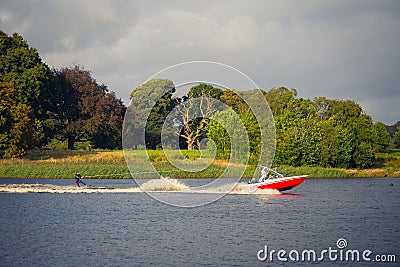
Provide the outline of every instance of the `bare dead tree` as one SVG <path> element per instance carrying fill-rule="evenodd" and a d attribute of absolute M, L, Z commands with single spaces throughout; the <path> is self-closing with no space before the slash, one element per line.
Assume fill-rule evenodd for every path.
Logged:
<path fill-rule="evenodd" d="M 191 99 L 177 106 L 177 111 L 182 121 L 183 127 L 182 131 L 176 134 L 185 139 L 188 146 L 188 150 L 192 150 L 199 147 L 200 142 L 200 138 L 210 118 L 215 111 L 211 100 L 203 91 L 201 97 L 195 99 Z"/>

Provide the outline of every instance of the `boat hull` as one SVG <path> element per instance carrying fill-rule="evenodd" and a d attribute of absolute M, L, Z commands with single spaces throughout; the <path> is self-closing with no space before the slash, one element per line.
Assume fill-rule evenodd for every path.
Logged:
<path fill-rule="evenodd" d="M 302 175 L 304 176 L 299 176 L 285 177 L 281 178 L 269 179 L 263 182 L 251 184 L 249 184 L 249 186 L 256 187 L 259 189 L 272 189 L 282 191 L 286 191 L 292 189 L 296 187 L 305 181 L 308 176 L 306 175 Z"/>

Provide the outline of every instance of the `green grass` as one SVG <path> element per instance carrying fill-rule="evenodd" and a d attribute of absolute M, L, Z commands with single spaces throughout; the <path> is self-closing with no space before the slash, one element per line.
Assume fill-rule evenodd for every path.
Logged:
<path fill-rule="evenodd" d="M 9 160 L 6 162 L 2 161 L 1 164 L 0 177 L 31 178 L 68 178 L 73 177 L 77 170 L 83 174 L 89 176 L 94 176 L 101 175 L 101 178 L 129 178 L 129 171 L 126 165 L 121 164 L 81 163 L 62 163 L 42 162 L 23 160 Z"/>
<path fill-rule="evenodd" d="M 400 158 L 400 149 L 392 149 L 391 151 L 390 149 L 389 155 L 392 156 Z"/>
<path fill-rule="evenodd" d="M 73 177 L 76 171 L 78 171 L 89 176 L 101 175 L 105 178 L 109 177 L 120 178 L 129 177 L 129 171 L 126 165 L 122 151 L 93 151 L 89 152 L 83 151 L 53 150 L 32 150 L 24 157 L 20 159 L 4 159 L 0 160 L 0 177 L 25 178 L 66 178 Z"/>
<path fill-rule="evenodd" d="M 225 170 L 227 165 L 226 161 L 217 160 L 213 161 L 211 157 L 203 152 L 203 158 L 200 151 L 151 150 L 147 151 L 143 150 L 121 151 L 109 151 L 105 150 L 87 151 L 81 150 L 77 151 L 61 150 L 32 150 L 24 157 L 20 159 L 0 159 L 0 177 L 19 178 L 72 178 L 77 170 L 85 176 L 92 178 L 155 178 L 160 174 L 166 177 L 179 178 L 209 178 L 220 177 Z M 302 166 L 303 167 L 280 166 L 279 170 L 289 175 L 301 175 L 306 174 L 312 177 L 322 177 L 326 178 L 337 177 L 400 177 L 400 151 L 392 151 L 385 154 L 377 154 L 376 158 L 380 166 L 364 170 L 356 170 Z M 224 177 L 237 177 L 252 178 L 257 166 L 247 166 L 243 175 L 241 175 L 244 165 L 234 163 Z M 193 168 L 193 161 L 202 166 L 209 166 L 201 171 L 185 171 L 172 165 L 170 160 L 187 169 Z M 130 170 L 129 172 L 125 158 L 128 159 Z"/>
<path fill-rule="evenodd" d="M 360 171 L 355 175 L 360 176 L 377 177 L 382 175 L 386 177 L 400 177 L 400 149 L 393 149 L 386 153 L 376 153 L 374 167 L 375 168 L 367 170 Z"/>
<path fill-rule="evenodd" d="M 311 167 L 309 166 L 294 167 L 288 166 L 282 166 L 278 169 L 282 172 L 290 176 L 304 175 L 305 174 L 309 175 L 309 177 L 316 178 L 340 178 L 349 177 L 348 173 L 345 170 L 336 168 Z"/>

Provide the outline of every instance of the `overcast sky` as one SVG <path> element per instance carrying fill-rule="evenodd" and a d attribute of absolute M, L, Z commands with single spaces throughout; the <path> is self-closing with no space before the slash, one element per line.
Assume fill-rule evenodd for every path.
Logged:
<path fill-rule="evenodd" d="M 169 66 L 186 61 L 203 60 L 220 62 L 238 69 L 254 80 L 258 86 L 266 90 L 273 87 L 284 86 L 298 89 L 298 97 L 309 98 L 320 96 L 336 99 L 351 99 L 362 105 L 365 111 L 376 121 L 393 124 L 400 119 L 400 1 L 376 0 L 353 0 L 233 1 L 119 1 L 93 0 L 89 1 L 23 0 L 1 0 L 0 5 L 0 28 L 9 34 L 17 32 L 23 36 L 31 46 L 37 48 L 42 58 L 50 67 L 61 68 L 78 64 L 91 71 L 99 83 L 104 83 L 127 103 L 131 91 L 155 73 Z"/>

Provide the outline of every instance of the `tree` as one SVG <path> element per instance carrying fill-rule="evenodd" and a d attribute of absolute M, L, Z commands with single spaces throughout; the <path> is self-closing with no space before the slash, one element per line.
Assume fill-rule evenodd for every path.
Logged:
<path fill-rule="evenodd" d="M 301 150 L 302 150 L 299 137 L 299 130 L 301 127 L 301 121 L 298 114 L 294 112 L 289 110 L 285 110 L 283 115 L 275 117 L 276 130 L 277 136 L 276 135 L 277 141 L 276 147 L 275 158 L 274 163 L 279 164 L 285 164 L 293 166 L 299 166 L 301 162 Z"/>
<path fill-rule="evenodd" d="M 270 156 L 275 150 L 275 139 L 271 142 L 268 138 L 275 138 L 275 128 L 270 126 L 273 125 L 273 119 L 268 117 L 268 113 L 265 109 L 266 101 L 263 97 L 266 92 L 258 89 L 242 91 L 237 91 L 230 89 L 222 91 L 220 99 L 223 103 L 230 107 L 229 111 L 216 112 L 212 119 L 211 125 L 207 127 L 207 136 L 216 141 L 217 147 L 221 152 L 217 153 L 218 157 L 226 159 L 232 151 L 232 156 L 239 155 L 235 148 L 244 153 L 249 152 L 248 158 L 250 164 L 255 164 L 262 161 L 264 165 L 268 160 L 271 161 L 274 159 Z M 235 140 L 230 149 L 230 143 L 221 141 L 227 133 L 226 131 L 225 135 L 221 124 L 215 123 L 215 117 L 230 122 L 225 125 L 233 134 L 232 138 L 236 136 L 243 136 Z M 238 129 L 234 130 L 230 128 L 238 127 L 242 124 L 245 128 L 245 134 L 237 135 Z M 248 144 L 242 143 L 245 135 Z M 262 115 L 262 118 L 257 118 L 255 114 Z M 247 158 L 243 153 L 239 156 Z"/>
<path fill-rule="evenodd" d="M 301 154 L 300 165 L 304 165 L 315 166 L 321 164 L 321 148 L 322 144 L 323 134 L 320 123 L 317 119 L 312 116 L 307 116 L 306 118 L 302 118 L 300 126 L 298 129 L 298 136 L 299 142 L 301 149 Z M 326 155 L 328 159 L 330 155 Z"/>
<path fill-rule="evenodd" d="M 277 142 L 275 157 L 275 164 L 286 164 L 294 166 L 309 165 L 316 165 L 320 163 L 321 158 L 322 127 L 319 122 L 319 118 L 313 105 L 312 101 L 303 99 L 296 99 L 297 92 L 294 88 L 290 89 L 284 87 L 274 88 L 264 94 L 274 115 L 276 124 Z"/>
<path fill-rule="evenodd" d="M 312 103 L 317 113 L 321 120 L 325 119 L 326 115 L 327 116 L 329 109 L 331 106 L 331 100 L 330 100 L 325 97 L 316 97 Z"/>
<path fill-rule="evenodd" d="M 170 113 L 176 104 L 176 100 L 171 97 L 175 91 L 175 87 L 172 90 L 166 93 L 157 101 L 155 106 L 152 109 L 148 118 L 145 129 L 146 148 L 151 149 L 161 148 L 162 139 L 162 129 L 166 118 Z M 170 129 L 167 128 L 163 134 L 171 135 Z"/>
<path fill-rule="evenodd" d="M 391 140 L 389 132 L 386 129 L 385 125 L 381 122 L 376 122 L 374 125 L 374 142 L 376 145 L 376 151 L 379 152 L 388 152 L 390 147 L 390 142 Z"/>
<path fill-rule="evenodd" d="M 222 92 L 224 91 L 209 84 L 207 84 L 202 83 L 195 86 L 191 87 L 187 95 L 188 99 L 192 99 L 205 96 L 213 98 L 219 100 L 222 94 L 224 93 Z"/>
<path fill-rule="evenodd" d="M 206 134 L 205 130 L 210 118 L 218 108 L 220 104 L 219 99 L 223 93 L 221 89 L 211 86 L 213 85 L 201 83 L 190 88 L 188 94 L 181 99 L 175 98 L 178 104 L 176 107 L 177 114 L 176 115 L 176 123 L 180 124 L 181 128 L 177 134 L 186 142 L 187 149 L 190 150 L 198 149 L 200 145 L 201 140 L 205 138 Z"/>
<path fill-rule="evenodd" d="M 395 133 L 398 131 L 398 127 L 400 127 L 400 121 L 397 121 L 395 124 L 391 125 L 385 125 L 385 127 L 389 133 L 391 138 L 393 138 Z"/>
<path fill-rule="evenodd" d="M 32 140 L 34 127 L 33 126 L 34 119 L 30 106 L 18 102 L 16 91 L 11 83 L 2 81 L 0 80 L 0 157 L 7 158 L 18 157 L 25 154 Z"/>
<path fill-rule="evenodd" d="M 261 131 L 260 127 L 259 122 L 253 112 L 250 109 L 250 112 L 242 114 L 238 114 L 245 128 L 248 137 L 247 139 L 249 143 L 249 163 L 256 163 L 261 160 L 260 159 L 262 146 L 262 140 Z M 245 151 L 246 147 L 242 146 L 241 150 Z"/>
<path fill-rule="evenodd" d="M 321 134 L 321 138 L 319 146 L 319 165 L 325 167 L 338 166 L 338 158 L 339 152 L 338 154 L 339 142 L 339 128 L 335 127 L 332 119 L 321 119 L 318 123 L 320 128 Z"/>
<path fill-rule="evenodd" d="M 166 118 L 177 104 L 177 100 L 172 97 L 175 91 L 175 87 L 172 81 L 165 79 L 152 79 L 134 89 L 130 96 L 131 102 L 127 109 L 127 115 L 125 116 L 124 139 L 124 147 L 137 148 L 141 145 L 145 145 L 149 149 L 155 149 L 161 147 L 161 136 L 162 128 Z M 173 133 L 167 133 L 171 135 Z"/>
<path fill-rule="evenodd" d="M 120 99 L 117 99 L 114 92 L 109 92 L 105 85 L 100 85 L 101 89 L 105 93 L 100 103 L 98 103 L 98 108 L 101 109 L 99 113 L 99 118 L 103 123 L 100 124 L 97 130 L 92 137 L 92 142 L 95 148 L 110 149 L 121 148 L 122 128 L 123 119 L 125 114 L 126 109 L 123 103 Z"/>
<path fill-rule="evenodd" d="M 394 147 L 396 148 L 400 148 L 400 125 L 397 129 L 397 133 L 396 131 L 393 138 Z"/>
<path fill-rule="evenodd" d="M 242 114 L 248 112 L 250 109 L 243 99 L 239 94 L 239 92 L 231 89 L 226 89 L 228 90 L 223 90 L 223 91 L 220 97 L 220 100 L 227 105 L 237 112 L 241 113 Z"/>
<path fill-rule="evenodd" d="M 122 136 L 123 134 L 123 148 L 126 149 L 138 149 L 138 148 L 141 144 L 145 144 L 145 138 L 144 133 L 143 135 L 140 126 L 139 128 L 140 122 L 138 111 L 131 105 L 126 108 L 126 112 L 124 120 L 123 131 Z M 144 130 L 144 125 L 143 128 Z"/>
<path fill-rule="evenodd" d="M 177 105 L 177 109 L 180 120 L 182 124 L 182 129 L 179 135 L 186 140 L 188 150 L 193 150 L 199 147 L 201 137 L 210 118 L 216 110 L 212 102 L 205 92 L 206 88 L 203 89 L 201 96 L 194 99 L 190 99 Z"/>
<path fill-rule="evenodd" d="M 275 156 L 275 163 L 295 166 L 308 165 L 316 165 L 347 168 L 351 167 L 364 168 L 371 166 L 373 162 L 377 139 L 377 135 L 370 117 L 364 113 L 360 105 L 350 100 L 331 100 L 324 97 L 317 97 L 313 101 L 306 99 L 296 99 L 297 90 L 282 87 L 273 88 L 265 94 L 275 117 L 277 137 L 277 144 Z M 387 139 L 380 140 L 381 146 L 386 147 Z M 380 126 L 379 136 L 385 136 Z"/>
<path fill-rule="evenodd" d="M 355 144 L 352 158 L 353 162 L 353 167 L 362 168 L 366 168 L 372 166 L 375 154 L 375 146 L 373 138 L 373 128 L 372 119 L 369 115 L 361 114 L 355 122 L 353 130 L 354 136 L 354 140 Z"/>
<path fill-rule="evenodd" d="M 284 87 L 280 87 L 278 88 L 273 88 L 268 91 L 265 95 L 265 97 L 269 105 L 274 116 L 278 116 L 284 114 L 286 110 L 291 109 L 295 105 L 297 93 L 296 89 L 292 88 L 290 90 Z"/>
<path fill-rule="evenodd" d="M 224 159 L 228 159 L 231 157 L 233 161 L 245 163 L 248 157 L 248 152 L 250 151 L 248 134 L 242 120 L 239 116 L 233 109 L 230 108 L 225 110 L 215 112 L 210 121 L 206 126 L 207 132 L 207 137 L 213 141 L 217 150 L 216 152 L 217 158 Z"/>
<path fill-rule="evenodd" d="M 12 82 L 16 91 L 16 100 L 20 103 L 30 106 L 34 116 L 34 126 L 36 129 L 36 140 L 32 140 L 32 145 L 39 146 L 45 145 L 52 137 L 53 133 L 53 126 L 50 119 L 51 115 L 55 112 L 60 101 L 60 89 L 56 82 L 54 74 L 45 63 L 43 63 L 36 49 L 30 47 L 24 39 L 16 33 L 9 37 L 5 32 L 0 31 L 0 73 L 3 77 L 4 81 Z"/>
<path fill-rule="evenodd" d="M 346 168 L 355 167 L 352 161 L 353 154 L 355 150 L 355 139 L 354 134 L 351 129 L 339 127 L 337 127 L 339 135 L 338 137 L 337 158 L 337 164 L 331 166 L 333 167 Z"/>
<path fill-rule="evenodd" d="M 224 127 L 219 121 L 219 120 L 223 119 L 227 120 L 227 116 L 228 117 L 232 116 L 230 110 L 226 110 L 224 111 L 220 111 L 216 112 L 209 122 L 206 127 L 207 137 L 213 141 L 215 146 L 214 148 L 209 141 L 208 146 L 210 150 L 216 149 L 216 158 L 221 159 L 229 159 L 231 150 L 231 140 L 227 131 Z"/>
<path fill-rule="evenodd" d="M 123 118 L 125 110 L 121 100 L 115 98 L 114 93 L 110 93 L 105 85 L 98 85 L 95 79 L 92 78 L 90 72 L 79 67 L 78 65 L 72 68 L 63 68 L 57 73 L 60 84 L 63 91 L 64 100 L 58 110 L 58 114 L 56 122 L 57 136 L 58 139 L 68 141 L 68 149 L 74 149 L 75 142 L 90 141 L 97 147 L 106 148 L 112 148 L 119 147 L 118 141 L 122 127 Z"/>
<path fill-rule="evenodd" d="M 329 100 L 329 108 L 327 112 L 327 117 L 333 117 L 335 121 L 336 125 L 342 125 L 347 127 L 351 127 L 355 124 L 359 117 L 363 115 L 363 111 L 361 106 L 355 102 L 351 100 Z"/>

